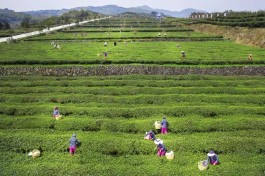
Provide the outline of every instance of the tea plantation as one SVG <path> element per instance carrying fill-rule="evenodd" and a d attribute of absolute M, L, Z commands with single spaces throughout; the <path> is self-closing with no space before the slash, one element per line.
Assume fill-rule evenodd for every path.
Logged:
<path fill-rule="evenodd" d="M 107 20 L 103 20 L 81 26 L 23 40 L 8 44 L 0 43 L 0 70 L 5 70 L 0 77 L 0 152 L 1 158 L 0 175 L 46 175 L 91 175 L 96 176 L 113 175 L 195 175 L 232 175 L 261 176 L 265 174 L 265 118 L 265 78 L 263 74 L 265 53 L 264 49 L 240 45 L 224 39 L 220 36 L 214 36 L 198 33 L 182 27 L 176 21 L 168 20 L 160 22 L 153 19 L 121 18 L 114 17 Z M 263 69 L 255 75 L 232 75 L 228 72 L 223 75 L 185 74 L 174 75 L 160 74 L 155 75 L 141 74 L 132 74 L 120 75 L 115 69 L 103 75 L 85 76 L 76 76 L 72 74 L 65 76 L 41 74 L 33 75 L 29 73 L 15 74 L 8 69 L 36 69 L 45 68 L 49 69 L 60 68 L 66 69 L 73 66 L 102 68 L 110 65 L 124 69 L 126 65 L 140 66 L 157 65 L 164 67 L 190 68 L 192 69 L 203 68 L 207 69 L 239 66 L 248 67 L 254 70 L 258 67 Z M 175 157 L 172 161 L 157 156 L 154 141 L 144 140 L 145 131 L 154 130 L 154 122 L 161 119 L 165 115 L 169 123 L 169 133 L 165 135 L 157 134 L 157 138 L 162 138 L 168 151 L 174 151 Z M 197 166 L 198 161 L 206 159 L 206 155 L 212 148 L 218 154 L 221 164 L 216 166 L 210 166 L 208 170 L 200 171 Z M 69 140 L 74 132 L 82 143 L 77 149 L 77 154 L 71 157 L 68 150 Z M 63 119 L 55 120 L 52 116 L 53 106 L 58 106 Z M 39 158 L 33 159 L 27 154 L 34 149 L 38 149 L 42 152 Z M 52 40 L 61 45 L 61 49 L 55 49 L 51 44 Z M 181 51 L 186 51 L 186 57 L 181 57 Z M 253 54 L 253 60 L 248 60 L 249 53 Z M 107 58 L 102 54 L 108 52 Z M 115 40 L 118 46 L 112 45 Z M 108 46 L 103 45 L 108 41 Z"/>

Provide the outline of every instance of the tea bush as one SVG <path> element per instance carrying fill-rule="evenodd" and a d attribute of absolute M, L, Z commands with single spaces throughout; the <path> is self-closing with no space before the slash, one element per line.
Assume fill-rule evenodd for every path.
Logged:
<path fill-rule="evenodd" d="M 19 75 L 13 76 L 0 76 L 0 153 L 1 157 L 0 168 L 0 175 L 6 176 L 13 175 L 91 175 L 95 176 L 124 175 L 254 175 L 264 175 L 264 154 L 265 108 L 264 110 L 265 86 L 264 76 L 230 76 L 184 75 L 169 76 L 161 75 L 132 75 L 72 77 L 46 76 L 30 76 L 28 72 L 26 76 Z M 194 65 L 193 68 L 206 67 L 212 68 L 211 65 L 236 64 L 252 64 L 263 65 L 265 53 L 262 49 L 235 44 L 229 41 L 197 42 L 179 42 L 169 41 L 171 33 L 174 37 L 187 37 L 193 40 L 201 36 L 208 40 L 217 36 L 198 34 L 180 27 L 174 20 L 166 19 L 159 23 L 155 20 L 135 18 L 123 18 L 114 17 L 71 30 L 29 39 L 38 41 L 28 41 L 6 45 L 0 43 L 0 62 L 3 68 L 11 67 L 18 69 L 22 66 L 32 69 L 53 68 L 60 70 L 59 64 L 79 64 L 94 68 L 89 64 L 153 64 L 180 65 L 179 68 L 188 67 L 182 65 Z M 156 157 L 155 142 L 143 139 L 146 131 L 154 130 L 154 122 L 161 119 L 165 115 L 169 123 L 169 133 L 165 135 L 156 133 L 156 137 L 163 140 L 168 151 L 173 150 L 176 157 L 170 162 L 164 157 Z M 123 45 L 120 40 L 117 47 L 112 46 L 104 47 L 103 41 L 121 37 L 118 28 L 123 27 L 122 35 L 132 37 L 131 26 L 137 31 L 138 39 L 144 42 L 127 41 L 127 45 Z M 206 159 L 206 155 L 212 148 L 219 156 L 221 164 L 217 166 L 210 166 L 208 170 L 202 172 L 197 169 L 197 162 Z M 68 153 L 69 140 L 74 132 L 82 143 L 77 149 L 76 155 L 72 156 Z M 167 30 L 168 37 L 163 37 L 166 41 L 151 42 L 146 39 L 157 39 L 157 31 Z M 58 106 L 63 118 L 59 120 L 52 118 L 53 106 Z M 33 159 L 26 155 L 34 149 L 38 149 L 42 152 L 39 158 Z M 95 40 L 90 42 L 83 40 L 79 33 L 77 41 L 72 35 L 76 32 L 84 32 L 88 34 L 85 38 Z M 50 39 L 56 39 L 62 46 L 61 50 L 55 50 L 50 44 Z M 106 51 L 110 53 L 106 60 L 96 55 Z M 180 55 L 181 50 L 187 51 L 187 56 L 184 60 Z M 254 60 L 246 63 L 247 57 L 252 52 Z M 108 31 L 113 36 L 104 38 L 104 32 Z M 182 48 L 176 48 L 178 43 Z M 76 42 L 69 41 L 73 38 Z"/>

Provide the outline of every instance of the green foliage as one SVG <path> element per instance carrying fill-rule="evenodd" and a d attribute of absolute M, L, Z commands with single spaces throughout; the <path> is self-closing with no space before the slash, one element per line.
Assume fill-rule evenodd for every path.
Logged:
<path fill-rule="evenodd" d="M 227 16 L 221 16 L 217 17 L 216 14 L 212 17 L 214 18 L 204 18 L 189 21 L 189 22 L 194 23 L 202 23 L 218 25 L 226 26 L 239 27 L 259 28 L 264 28 L 265 26 L 264 20 L 265 18 L 265 11 L 251 12 L 246 11 L 238 12 L 232 11 L 228 11 L 226 12 Z M 188 21 L 184 22 L 187 23 L 187 22 Z"/>
<path fill-rule="evenodd" d="M 98 13 L 93 12 L 81 9 L 80 11 L 74 10 L 70 11 L 59 16 L 53 16 L 45 19 L 40 22 L 40 25 L 47 25 L 45 26 L 49 27 L 62 24 L 77 23 L 80 21 L 86 20 L 94 18 L 94 17 L 99 15 Z M 100 15 L 102 16 L 104 16 L 105 15 Z"/>
<path fill-rule="evenodd" d="M 7 9 L 0 9 L 0 26 L 1 26 L 2 23 L 2 28 L 0 27 L 0 29 L 9 29 L 10 28 L 10 24 L 16 23 L 22 21 L 22 19 L 28 16 L 27 14 L 19 12 L 16 12 L 12 10 L 10 10 L 6 8 Z"/>
<path fill-rule="evenodd" d="M 0 64 L 11 64 L 15 65 L 24 64 L 41 64 L 45 65 L 68 64 L 130 64 L 134 63 L 139 64 L 166 64 L 189 65 L 196 65 L 200 64 L 205 65 L 244 64 L 264 64 L 264 59 L 265 53 L 263 49 L 244 46 L 230 42 L 221 41 L 201 42 L 169 42 L 165 41 L 157 42 L 132 42 L 128 41 L 126 45 L 122 41 L 118 41 L 116 48 L 111 41 L 108 47 L 103 46 L 104 42 L 72 42 L 71 40 L 68 42 L 58 42 L 61 46 L 60 50 L 55 49 L 50 44 L 51 41 L 47 42 L 27 42 L 7 45 L 2 43 L 0 49 L 1 54 L 0 59 Z M 186 52 L 186 57 L 182 59 L 181 54 L 182 49 Z M 253 53 L 253 61 L 248 61 L 248 55 Z M 102 53 L 108 51 L 108 57 L 106 61 Z M 180 44 L 181 48 L 177 48 L 177 44 Z M 46 59 L 42 59 L 44 55 Z M 49 38 L 49 36 L 42 36 L 45 37 Z"/>
<path fill-rule="evenodd" d="M 1 158 L 0 175 L 97 175 L 101 176 L 118 175 L 248 175 L 264 175 L 264 140 L 265 122 L 264 118 L 265 90 L 264 76 L 229 76 L 183 75 L 168 76 L 162 75 L 130 75 L 108 76 L 66 77 L 42 76 L 0 76 L 0 152 Z M 181 65 L 190 64 L 200 64 L 207 65 L 220 64 L 264 64 L 264 50 L 252 47 L 248 47 L 224 41 L 207 42 L 172 42 L 166 38 L 164 42 L 129 42 L 125 46 L 119 41 L 116 47 L 110 45 L 105 49 L 102 41 L 98 41 L 102 32 L 95 32 L 96 28 L 104 26 L 112 22 L 107 20 L 103 23 L 98 21 L 94 23 L 95 27 L 77 27 L 81 31 L 85 31 L 95 36 L 83 37 L 88 39 L 95 37 L 94 42 L 61 42 L 71 38 L 74 32 L 60 32 L 39 37 L 35 42 L 30 41 L 12 44 L 1 44 L 0 50 L 1 54 L 0 61 L 4 68 L 12 67 L 20 69 L 20 65 L 34 69 L 41 69 L 43 65 L 60 70 L 59 64 L 177 64 Z M 168 151 L 173 150 L 175 154 L 175 160 L 169 161 L 164 157 L 157 157 L 153 141 L 143 139 L 146 131 L 154 130 L 154 122 L 166 116 L 169 123 L 169 135 L 155 134 L 163 140 Z M 113 26 L 121 25 L 129 27 L 126 35 L 130 36 L 130 25 L 135 25 L 139 30 L 144 28 L 138 39 L 153 35 L 166 26 L 163 22 L 159 25 L 155 22 L 141 19 L 146 23 L 141 23 L 133 19 L 122 20 L 115 17 Z M 197 169 L 197 162 L 206 159 L 206 153 L 213 148 L 220 157 L 221 164 L 217 166 L 212 166 L 206 171 L 202 172 Z M 78 146 L 76 155 L 72 156 L 68 153 L 69 139 L 75 132 L 82 145 Z M 174 30 L 167 34 L 173 37 L 184 35 L 194 38 L 205 35 L 192 32 Z M 63 118 L 58 120 L 52 117 L 53 106 L 58 106 Z M 34 159 L 26 155 L 34 149 L 38 149 L 42 152 L 41 157 Z M 54 49 L 50 44 L 52 38 L 61 44 L 61 50 Z M 105 60 L 96 54 L 104 52 L 107 48 L 110 56 Z M 68 15 L 83 17 L 87 12 L 78 13 L 73 12 Z M 246 62 L 249 52 L 255 57 L 253 62 Z M 187 56 L 184 60 L 180 54 L 181 49 L 187 51 Z M 116 32 L 112 32 L 114 38 L 120 35 Z M 58 19 L 51 17 L 53 23 Z M 31 66 L 31 64 L 42 64 L 38 66 Z M 149 26 L 157 26 L 156 30 Z M 182 48 L 176 48 L 178 43 Z"/>

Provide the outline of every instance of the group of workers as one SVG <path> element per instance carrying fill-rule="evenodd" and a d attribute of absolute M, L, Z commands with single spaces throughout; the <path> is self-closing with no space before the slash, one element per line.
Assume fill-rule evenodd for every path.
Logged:
<path fill-rule="evenodd" d="M 165 155 L 167 151 L 167 150 L 164 144 L 163 140 L 162 140 L 158 138 L 156 140 L 155 131 L 154 133 L 151 129 L 150 131 L 146 132 L 145 139 L 151 140 L 154 141 L 155 144 L 157 149 L 157 156 L 159 156 L 160 157 Z M 165 116 L 162 119 L 161 123 L 158 121 L 155 122 L 155 126 L 157 131 L 157 135 L 159 133 L 163 134 L 167 134 L 168 132 L 168 123 Z"/>
<path fill-rule="evenodd" d="M 162 139 L 156 138 L 156 134 L 151 130 L 147 132 L 144 138 L 150 140 L 154 141 L 157 151 L 157 156 L 161 157 L 166 155 L 167 150 Z M 167 121 L 165 116 L 164 115 L 160 124 L 159 121 L 156 121 L 155 123 L 156 133 L 166 134 L 168 133 L 168 125 L 169 127 L 168 121 Z M 69 151 L 71 155 L 74 155 L 76 151 L 77 146 L 81 143 L 80 142 L 76 137 L 76 134 L 73 134 L 69 141 Z M 204 163 L 208 164 L 209 163 L 213 165 L 216 165 L 220 163 L 218 155 L 212 150 L 207 154 L 207 159 Z M 55 105 L 53 112 L 53 117 L 56 118 L 60 116 L 61 117 L 59 110 L 60 109 L 56 106 Z"/>
<path fill-rule="evenodd" d="M 61 49 L 61 48 L 60 44 L 58 44 L 54 41 L 52 41 L 51 44 L 53 47 L 53 48 L 57 49 Z"/>
<path fill-rule="evenodd" d="M 166 155 L 167 151 L 167 150 L 162 139 L 156 138 L 156 134 L 151 130 L 147 132 L 144 138 L 150 140 L 154 141 L 155 145 L 156 143 L 157 151 L 157 156 L 161 157 L 162 156 Z M 156 133 L 166 134 L 168 133 L 168 123 L 165 116 L 162 119 L 161 123 L 158 121 L 155 122 Z M 207 154 L 207 158 L 204 162 L 205 165 L 209 165 L 207 164 L 209 163 L 213 165 L 217 165 L 221 162 L 219 162 L 219 158 L 217 154 L 212 150 L 209 150 L 211 151 Z"/>

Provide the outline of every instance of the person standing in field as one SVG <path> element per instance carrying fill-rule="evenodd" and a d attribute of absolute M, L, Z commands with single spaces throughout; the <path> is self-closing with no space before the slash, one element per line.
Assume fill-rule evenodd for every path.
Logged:
<path fill-rule="evenodd" d="M 168 132 L 168 123 L 165 116 L 163 116 L 161 124 L 161 134 L 167 134 Z"/>
<path fill-rule="evenodd" d="M 103 52 L 105 59 L 107 58 L 108 54 L 107 52 Z"/>
<path fill-rule="evenodd" d="M 70 146 L 69 147 L 69 151 L 71 155 L 74 155 L 76 151 L 77 145 L 80 143 L 78 139 L 76 138 L 76 134 L 73 134 L 69 141 Z"/>

